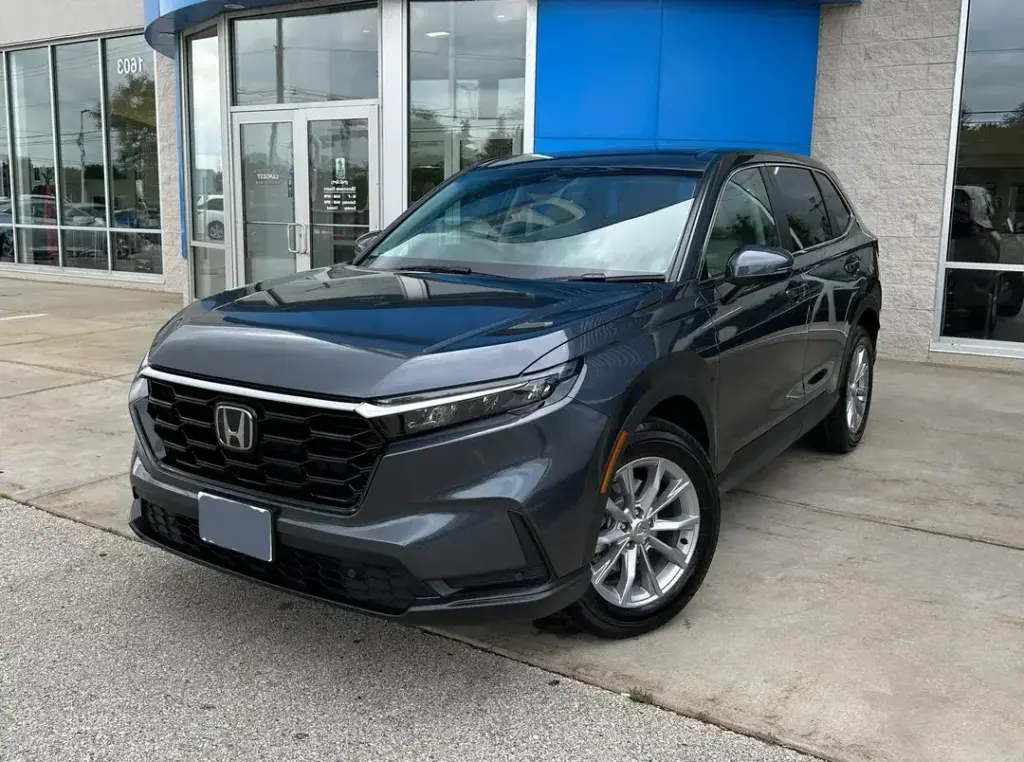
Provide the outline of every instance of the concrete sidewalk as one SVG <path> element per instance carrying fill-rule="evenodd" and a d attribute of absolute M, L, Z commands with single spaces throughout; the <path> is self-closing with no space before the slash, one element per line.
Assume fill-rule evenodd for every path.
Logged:
<path fill-rule="evenodd" d="M 679 620 L 657 633 L 628 643 L 598 642 L 578 635 L 536 631 L 532 626 L 466 629 L 450 634 L 532 663 L 621 691 L 640 686 L 666 707 L 837 760 L 1020 761 L 1024 742 L 1024 380 L 1016 375 L 880 362 L 871 425 L 863 446 L 847 458 L 830 458 L 798 448 L 725 500 L 721 545 L 704 588 Z M 157 326 L 177 308 L 177 301 L 160 295 L 0 280 L 0 492 L 50 511 L 122 533 L 129 499 L 126 476 L 131 437 L 124 404 L 129 380 Z M 2 318 L 42 313 L 45 317 Z"/>

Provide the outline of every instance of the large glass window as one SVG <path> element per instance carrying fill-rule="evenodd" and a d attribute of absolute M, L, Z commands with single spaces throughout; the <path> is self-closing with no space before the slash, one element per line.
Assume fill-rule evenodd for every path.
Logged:
<path fill-rule="evenodd" d="M 222 139 L 221 96 L 219 72 L 219 39 L 215 28 L 187 40 L 188 80 L 190 111 L 189 122 L 191 141 L 191 175 L 192 219 L 189 231 L 194 245 L 191 258 L 195 296 L 201 298 L 226 289 L 225 230 L 224 166 Z"/>
<path fill-rule="evenodd" d="M 11 168 L 6 103 L 6 74 L 3 56 L 0 54 L 0 262 L 13 263 L 15 259 L 12 200 L 13 196 L 11 185 Z"/>
<path fill-rule="evenodd" d="M 162 268 L 153 53 L 141 35 L 33 48 L 0 54 L 0 63 L 6 62 L 6 87 L 0 94 L 0 262 L 106 271 L 112 269 L 159 274 Z M 13 129 L 7 136 L 8 120 Z"/>
<path fill-rule="evenodd" d="M 959 133 L 944 282 L 941 335 L 950 338 L 1024 342 L 1024 108 L 1024 4 L 970 0 Z"/>
<path fill-rule="evenodd" d="M 118 232 L 113 236 L 113 269 L 123 271 L 160 272 L 162 264 L 160 253 L 160 196 L 153 53 L 141 35 L 105 41 L 106 106 L 111 172 L 111 215 L 113 227 L 155 231 L 145 234 Z"/>
<path fill-rule="evenodd" d="M 55 163 L 51 101 L 49 50 L 44 47 L 13 52 L 8 55 L 13 135 L 15 211 L 17 223 L 33 227 L 19 233 L 19 261 L 24 264 L 59 266 L 59 247 L 56 229 L 57 217 Z"/>
<path fill-rule="evenodd" d="M 414 202 L 447 177 L 480 160 L 519 153 L 523 150 L 526 54 L 526 0 L 411 0 L 409 32 L 409 137 L 410 199 Z"/>
<path fill-rule="evenodd" d="M 376 98 L 378 91 L 378 15 L 376 2 L 285 15 L 237 20 L 233 25 L 234 105 L 249 105 L 335 101 Z"/>
<path fill-rule="evenodd" d="M 96 41 L 59 46 L 55 48 L 55 67 L 61 189 L 63 201 L 63 225 L 90 229 L 63 232 L 62 241 L 64 266 L 104 270 L 108 269 L 107 240 L 106 175 L 104 163 L 102 100 L 100 82 L 100 47 Z"/>

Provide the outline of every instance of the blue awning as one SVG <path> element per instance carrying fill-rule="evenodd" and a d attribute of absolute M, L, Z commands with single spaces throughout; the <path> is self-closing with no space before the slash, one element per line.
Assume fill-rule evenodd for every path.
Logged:
<path fill-rule="evenodd" d="M 145 36 L 150 45 L 159 52 L 173 58 L 176 52 L 176 36 L 179 32 L 214 18 L 226 11 L 257 8 L 264 6 L 279 6 L 288 4 L 289 0 L 145 0 Z M 837 4 L 860 4 L 860 0 L 804 0 L 810 4 L 818 5 Z M 728 0 L 714 0 L 718 2 L 728 2 Z M 619 0 L 626 4 L 630 0 Z M 667 0 L 681 2 L 686 0 Z"/>

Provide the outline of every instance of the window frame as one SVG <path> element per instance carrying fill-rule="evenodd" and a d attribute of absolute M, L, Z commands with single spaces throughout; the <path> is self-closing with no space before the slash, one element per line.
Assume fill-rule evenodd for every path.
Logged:
<path fill-rule="evenodd" d="M 708 220 L 707 227 L 702 241 L 695 274 L 695 278 L 700 285 L 717 285 L 725 282 L 725 275 L 713 276 L 704 276 L 707 252 L 707 248 L 727 186 L 738 173 L 752 170 L 758 172 L 765 187 L 770 206 L 769 211 L 776 224 L 776 228 L 781 242 L 789 233 L 788 220 L 780 221 L 776 208 L 777 200 L 774 187 L 767 169 L 769 165 L 767 162 L 756 162 L 733 168 L 719 186 L 712 212 Z"/>
<path fill-rule="evenodd" d="M 821 248 L 829 246 L 847 237 L 852 229 L 857 218 L 852 205 L 849 201 L 838 182 L 829 176 L 828 172 L 812 165 L 795 162 L 775 161 L 765 163 L 765 169 L 769 170 L 775 167 L 784 167 L 804 170 L 810 173 L 824 204 L 824 196 L 815 174 L 822 174 L 829 178 L 839 193 L 840 197 L 850 214 L 850 219 L 846 228 L 841 234 L 837 235 L 832 230 L 833 238 L 790 252 L 786 249 L 795 259 L 809 253 L 812 253 Z M 767 171 L 768 178 L 771 188 L 770 192 L 780 208 L 788 210 L 788 205 L 785 200 L 786 196 L 781 191 L 772 173 Z M 792 238 L 787 214 L 784 215 L 787 234 Z M 833 222 L 826 205 L 826 215 L 832 228 Z"/>
<path fill-rule="evenodd" d="M 853 227 L 856 216 L 852 206 L 846 198 L 837 180 L 829 175 L 828 173 L 819 169 L 813 169 L 812 173 L 824 200 L 824 195 L 819 176 L 825 178 L 836 191 L 839 200 L 848 215 L 848 219 L 847 224 L 841 233 L 826 243 L 830 243 L 841 240 L 848 236 Z M 835 233 L 835 221 L 828 209 L 828 205 L 826 201 L 826 210 L 833 228 L 833 233 Z"/>

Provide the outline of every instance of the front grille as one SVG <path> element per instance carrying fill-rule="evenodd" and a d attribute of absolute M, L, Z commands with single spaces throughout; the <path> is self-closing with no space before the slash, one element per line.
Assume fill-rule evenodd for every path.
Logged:
<path fill-rule="evenodd" d="M 143 531 L 154 539 L 189 556 L 238 573 L 295 591 L 385 614 L 402 614 L 419 598 L 431 597 L 431 591 L 400 564 L 384 558 L 360 559 L 353 557 L 337 557 L 294 547 L 278 542 L 275 561 L 269 563 L 203 542 L 198 532 L 198 521 L 193 517 L 170 513 L 161 507 L 142 501 Z"/>
<path fill-rule="evenodd" d="M 384 439 L 371 422 L 352 412 L 336 411 L 225 394 L 178 383 L 149 379 L 150 394 L 147 410 L 166 453 L 161 461 L 169 466 L 219 483 L 251 489 L 263 493 L 312 503 L 344 513 L 355 511 L 384 448 Z M 219 444 L 214 427 L 214 407 L 222 401 L 243 404 L 256 413 L 256 439 L 254 449 L 247 453 L 228 450 Z"/>

